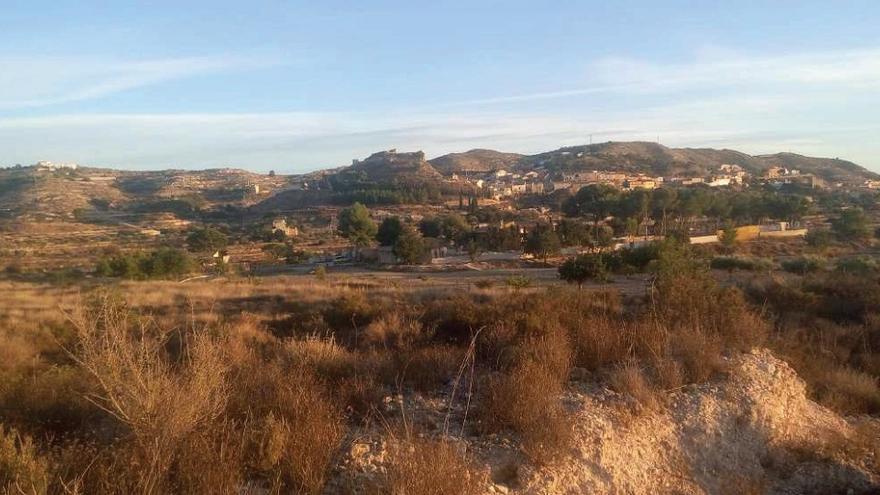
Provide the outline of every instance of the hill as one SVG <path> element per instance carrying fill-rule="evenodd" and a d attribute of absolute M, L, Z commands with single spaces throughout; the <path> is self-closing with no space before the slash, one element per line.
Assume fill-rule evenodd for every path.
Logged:
<path fill-rule="evenodd" d="M 390 204 L 405 202 L 442 201 L 444 196 L 458 196 L 466 184 L 448 179 L 454 173 L 470 172 L 477 173 L 503 169 L 523 171 L 541 169 L 554 173 L 600 170 L 610 170 L 667 177 L 705 177 L 715 173 L 721 164 L 737 164 L 754 175 L 762 175 L 772 167 L 782 167 L 816 175 L 829 183 L 843 183 L 851 186 L 860 185 L 867 179 L 880 179 L 879 175 L 846 160 L 803 156 L 791 153 L 752 156 L 735 150 L 702 148 L 671 148 L 651 142 L 609 142 L 598 144 L 568 147 L 533 155 L 525 155 L 482 149 L 444 155 L 428 161 L 422 151 L 409 152 L 381 151 L 345 167 L 324 170 L 301 176 L 273 176 L 236 169 L 129 171 L 85 167 L 73 168 L 19 167 L 0 169 L 0 217 L 17 219 L 34 218 L 70 219 L 78 212 L 91 212 L 106 219 L 149 213 L 186 214 L 196 208 L 209 209 L 225 205 L 246 206 L 263 203 L 266 208 L 282 209 L 361 200 Z"/>
<path fill-rule="evenodd" d="M 771 155 L 764 155 L 755 157 L 768 166 L 775 166 L 799 170 L 803 173 L 815 174 L 828 182 L 859 183 L 866 179 L 879 179 L 880 175 L 869 171 L 854 163 L 836 158 L 821 158 L 809 157 L 791 153 L 779 153 Z"/>
<path fill-rule="evenodd" d="M 524 154 L 508 153 L 485 149 L 474 149 L 463 153 L 452 153 L 429 160 L 430 164 L 437 170 L 445 175 L 450 175 L 454 173 L 479 172 L 488 172 L 501 169 L 507 169 L 511 168 L 524 158 Z"/>
<path fill-rule="evenodd" d="M 705 176 L 722 164 L 736 164 L 753 173 L 760 173 L 763 169 L 760 161 L 746 154 L 732 150 L 694 149 L 687 148 L 679 149 L 668 148 L 660 144 L 647 142 L 610 142 L 598 144 L 563 148 L 554 151 L 533 155 L 522 163 L 526 167 L 544 166 L 550 170 L 558 171 L 613 170 L 662 176 Z"/>
<path fill-rule="evenodd" d="M 434 179 L 440 178 L 441 174 L 426 161 L 424 152 L 420 151 L 412 152 L 398 152 L 394 150 L 376 152 L 363 160 L 355 160 L 351 166 L 341 170 L 336 174 L 338 179 L 362 182 L 366 181 L 379 183 L 404 182 L 415 180 Z"/>
<path fill-rule="evenodd" d="M 0 169 L 0 215 L 15 218 L 70 219 L 79 211 L 98 212 L 107 217 L 159 211 L 165 206 L 184 201 L 194 206 L 205 208 L 227 204 L 242 205 L 251 204 L 275 190 L 285 187 L 290 179 L 282 176 L 271 176 L 235 169 L 213 169 L 198 171 L 173 170 L 155 171 L 125 171 L 88 167 L 49 169 L 37 166 Z"/>
<path fill-rule="evenodd" d="M 599 144 L 561 148 L 557 150 L 526 157 L 519 163 L 519 167 L 528 169 L 542 166 L 552 171 L 569 172 L 592 170 L 613 170 L 662 176 L 705 176 L 711 174 L 722 164 L 736 164 L 755 175 L 761 175 L 771 167 L 778 166 L 814 174 L 830 182 L 843 182 L 851 184 L 859 184 L 866 179 L 876 178 L 880 176 L 853 163 L 838 159 L 816 158 L 787 153 L 771 155 L 752 156 L 735 150 L 703 148 L 669 148 L 658 143 L 644 142 L 609 142 Z"/>

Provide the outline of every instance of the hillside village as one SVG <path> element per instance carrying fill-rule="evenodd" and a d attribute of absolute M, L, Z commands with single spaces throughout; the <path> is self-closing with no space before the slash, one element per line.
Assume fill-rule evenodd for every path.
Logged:
<path fill-rule="evenodd" d="M 299 175 L 261 174 L 230 168 L 196 171 L 174 170 L 142 172 L 96 168 L 70 163 L 42 162 L 0 170 L 0 217 L 6 217 L 6 230 L 13 233 L 0 256 L 13 258 L 16 253 L 33 253 L 34 242 L 47 243 L 42 252 L 52 265 L 65 263 L 71 256 L 67 243 L 53 244 L 48 238 L 69 235 L 92 241 L 72 257 L 88 267 L 105 246 L 173 245 L 197 225 L 213 225 L 240 238 L 285 243 L 288 251 L 273 256 L 249 243 L 230 245 L 232 264 L 248 269 L 279 269 L 278 260 L 300 260 L 302 268 L 364 260 L 391 265 L 400 261 L 389 246 L 353 250 L 347 239 L 338 232 L 341 211 L 356 201 L 367 205 L 376 224 L 398 217 L 407 225 L 418 227 L 427 220 L 452 216 L 464 220 L 469 239 L 427 232 L 424 240 L 428 261 L 445 269 L 470 264 L 467 242 L 476 243 L 483 259 L 515 264 L 533 255 L 522 250 L 531 232 L 545 223 L 562 239 L 562 255 L 595 250 L 598 239 L 577 242 L 563 232 L 577 223 L 565 204 L 577 204 L 579 190 L 607 187 L 624 197 L 645 193 L 687 198 L 730 198 L 776 192 L 810 201 L 833 194 L 875 190 L 880 184 L 877 175 L 844 161 L 775 155 L 756 157 L 730 151 L 670 149 L 650 143 L 611 143 L 585 147 L 567 148 L 531 156 L 480 150 L 452 154 L 428 160 L 423 152 L 381 151 L 342 167 Z M 668 234 L 665 222 L 655 215 L 626 213 L 632 226 L 623 225 L 623 218 L 612 215 L 598 222 L 603 228 L 586 237 L 602 236 L 602 248 L 622 249 L 656 241 Z M 734 222 L 741 239 L 805 236 L 811 226 L 827 228 L 827 219 L 788 213 L 768 216 L 742 215 Z M 713 214 L 688 215 L 684 226 L 693 243 L 719 243 L 726 219 Z"/>

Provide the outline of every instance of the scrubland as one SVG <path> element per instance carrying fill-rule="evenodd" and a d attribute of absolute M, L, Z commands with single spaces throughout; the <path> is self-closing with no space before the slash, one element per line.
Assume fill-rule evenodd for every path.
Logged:
<path fill-rule="evenodd" d="M 624 296 L 612 289 L 417 284 L 330 274 L 324 281 L 312 276 L 191 282 L 128 282 L 107 286 L 70 285 L 62 287 L 5 281 L 0 288 L 0 489 L 10 494 L 193 493 L 550 493 L 595 487 L 628 491 L 620 473 L 606 467 L 607 485 L 580 478 L 614 457 L 620 470 L 640 471 L 638 466 L 626 467 L 627 449 L 675 425 L 712 417 L 707 404 L 734 404 L 731 394 L 766 389 L 767 398 L 778 394 L 754 374 L 801 383 L 804 407 L 786 409 L 773 429 L 819 417 L 836 426 L 816 430 L 814 437 L 763 434 L 751 408 L 729 422 L 733 429 L 755 424 L 757 441 L 766 443 L 756 472 L 722 472 L 704 467 L 698 457 L 663 461 L 666 471 L 645 476 L 682 480 L 677 493 L 782 493 L 800 477 L 839 475 L 831 489 L 877 487 L 880 453 L 876 415 L 880 412 L 880 284 L 876 274 L 827 272 L 792 275 L 757 274 L 738 285 L 723 284 L 682 248 L 669 247 L 660 256 L 641 296 Z M 607 431 L 595 443 L 621 448 L 593 460 L 584 439 L 598 431 Z M 699 423 L 687 434 L 700 439 L 712 427 Z M 735 450 L 734 436 L 713 439 L 732 442 L 720 451 Z"/>

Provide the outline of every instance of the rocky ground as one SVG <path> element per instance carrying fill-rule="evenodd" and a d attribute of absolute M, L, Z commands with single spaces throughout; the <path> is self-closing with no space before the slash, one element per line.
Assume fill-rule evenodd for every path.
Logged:
<path fill-rule="evenodd" d="M 806 386 L 790 367 L 765 349 L 729 358 L 727 377 L 708 384 L 691 386 L 669 392 L 660 405 L 646 410 L 628 402 L 625 398 L 587 379 L 572 382 L 565 399 L 575 423 L 575 438 L 570 453 L 543 467 L 530 464 L 520 451 L 514 438 L 502 435 L 480 436 L 461 425 L 467 411 L 461 400 L 450 410 L 447 398 L 391 396 L 385 399 L 388 416 L 406 417 L 413 430 L 446 437 L 472 456 L 489 474 L 485 493 L 545 494 L 632 493 L 723 494 L 732 493 L 880 493 L 880 480 L 874 475 L 878 462 L 876 449 L 855 450 L 849 445 L 868 444 L 864 426 L 876 426 L 876 419 L 844 418 L 806 398 Z M 327 491 L 335 494 L 361 490 L 367 491 L 383 472 L 387 448 L 383 439 L 390 426 L 379 420 L 375 426 L 356 433 L 350 440 L 348 450 Z"/>

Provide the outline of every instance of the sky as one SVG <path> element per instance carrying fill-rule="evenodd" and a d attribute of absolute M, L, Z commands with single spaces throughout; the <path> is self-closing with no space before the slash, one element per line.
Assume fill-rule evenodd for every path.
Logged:
<path fill-rule="evenodd" d="M 258 1 L 188 1 L 0 0 L 0 166 L 44 160 L 129 169 L 238 167 L 263 172 L 295 173 L 344 165 L 382 149 L 424 150 L 429 157 L 476 148 L 532 153 L 591 142 L 643 140 L 678 147 L 730 148 L 753 154 L 787 151 L 809 155 L 845 158 L 880 173 L 880 1 L 864 1 L 568 1 Z"/>

